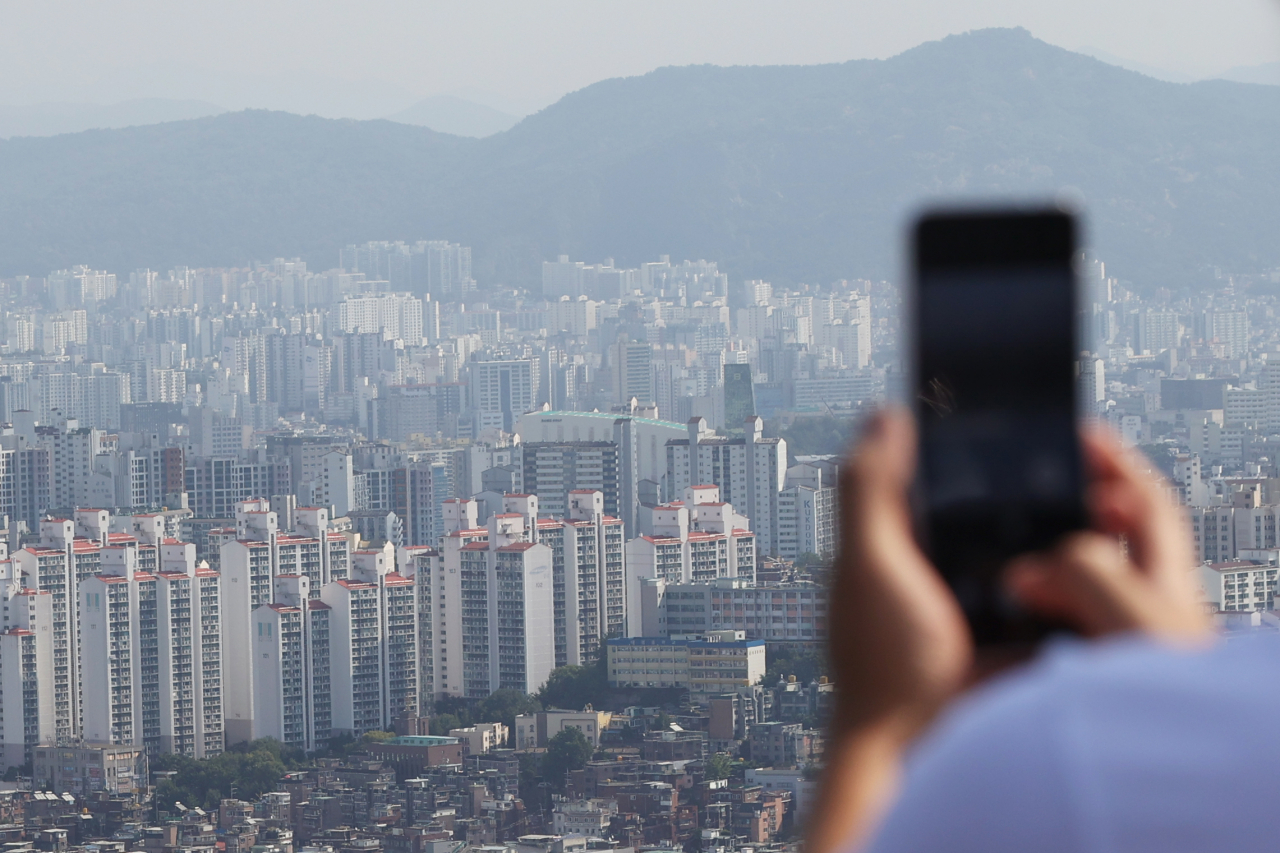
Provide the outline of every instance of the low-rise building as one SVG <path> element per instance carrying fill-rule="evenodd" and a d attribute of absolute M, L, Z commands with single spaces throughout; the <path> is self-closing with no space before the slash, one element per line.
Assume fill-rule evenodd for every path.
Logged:
<path fill-rule="evenodd" d="M 661 637 L 615 638 L 607 641 L 607 669 L 610 686 L 619 688 L 636 687 L 667 687 L 688 689 L 693 694 L 703 697 L 731 692 L 756 684 L 765 673 L 765 641 L 745 639 L 743 631 L 710 631 L 704 635 Z"/>
<path fill-rule="evenodd" d="M 83 743 L 75 746 L 40 745 L 33 752 L 32 778 L 35 788 L 88 797 L 101 791 L 113 796 L 139 797 L 145 792 L 149 782 L 149 766 L 146 752 L 141 746 Z"/>
<path fill-rule="evenodd" d="M 469 727 L 450 729 L 449 736 L 458 739 L 463 746 L 463 755 L 483 754 L 506 745 L 509 737 L 508 728 L 502 722 L 480 723 Z"/>
<path fill-rule="evenodd" d="M 1280 576 L 1280 565 L 1242 560 L 1235 560 L 1226 562 L 1202 564 L 1199 571 L 1199 578 L 1205 600 L 1223 611 L 1260 611 L 1273 609 L 1273 602 L 1277 592 L 1277 581 Z"/>
<path fill-rule="evenodd" d="M 651 577 L 640 582 L 636 595 L 628 601 L 641 630 L 633 636 L 661 637 L 729 630 L 742 631 L 748 639 L 791 643 L 820 641 L 826 634 L 830 593 L 824 585 L 808 582 L 767 583 L 755 585 L 730 577 L 709 582 L 673 583 Z"/>
<path fill-rule="evenodd" d="M 515 717 L 515 749 L 521 750 L 547 746 L 550 740 L 565 729 L 578 728 L 594 748 L 598 746 L 601 733 L 608 729 L 612 714 L 604 711 L 596 711 L 589 705 L 580 712 L 553 709 Z"/>

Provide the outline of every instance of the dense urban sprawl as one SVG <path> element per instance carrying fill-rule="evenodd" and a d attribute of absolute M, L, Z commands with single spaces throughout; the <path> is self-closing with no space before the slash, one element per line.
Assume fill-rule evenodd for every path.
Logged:
<path fill-rule="evenodd" d="M 864 411 L 901 393 L 897 288 L 863 280 L 776 288 L 763 281 L 732 281 L 710 261 L 588 265 L 565 257 L 544 264 L 540 294 L 474 281 L 468 247 L 439 242 L 348 245 L 324 273 L 291 259 L 237 268 L 115 274 L 83 267 L 3 281 L 4 342 L 0 349 L 0 599 L 0 748 L 15 789 L 0 795 L 0 835 L 44 850 L 443 853 L 495 845 L 519 853 L 627 849 L 707 851 L 790 848 L 814 795 L 823 720 L 834 696 L 819 649 L 830 613 L 825 570 L 836 545 L 835 486 L 841 446 Z M 1270 626 L 1280 560 L 1277 526 L 1280 375 L 1276 277 L 1220 277 L 1196 299 L 1138 294 L 1096 262 L 1085 264 L 1080 395 L 1087 414 L 1110 422 L 1168 476 L 1192 515 L 1205 597 L 1230 627 Z"/>

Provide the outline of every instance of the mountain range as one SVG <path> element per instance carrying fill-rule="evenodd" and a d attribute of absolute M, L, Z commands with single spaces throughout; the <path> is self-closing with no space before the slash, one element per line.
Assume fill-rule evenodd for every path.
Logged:
<path fill-rule="evenodd" d="M 41 274 L 78 262 L 122 272 L 138 267 L 239 264 L 279 256 L 301 256 L 318 269 L 335 265 L 341 245 L 372 239 L 447 239 L 472 245 L 480 282 L 537 286 L 540 260 L 560 255 L 633 264 L 658 257 L 715 259 L 733 276 L 796 282 L 897 275 L 904 223 L 921 204 L 1051 196 L 1067 189 L 1086 204 L 1091 249 L 1118 275 L 1140 287 L 1188 287 L 1220 270 L 1248 272 L 1280 267 L 1280 163 L 1271 151 L 1280 135 L 1280 88 L 1222 81 L 1167 83 L 1038 41 L 1022 30 L 982 30 L 927 43 L 890 59 L 815 66 L 670 68 L 588 86 L 496 135 L 471 140 L 390 121 L 334 120 L 250 110 L 140 127 L 0 141 L 0 274 Z"/>

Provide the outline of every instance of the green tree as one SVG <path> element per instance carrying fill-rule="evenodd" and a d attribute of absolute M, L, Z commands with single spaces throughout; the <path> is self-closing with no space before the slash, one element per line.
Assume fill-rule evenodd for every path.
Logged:
<path fill-rule="evenodd" d="M 501 722 L 510 729 L 514 729 L 516 717 L 523 714 L 531 714 L 541 710 L 542 706 L 535 697 L 518 690 L 510 689 L 501 689 L 494 692 L 476 706 L 474 716 L 475 722 Z"/>
<path fill-rule="evenodd" d="M 713 781 L 729 778 L 734 768 L 734 761 L 726 753 L 717 753 L 707 758 L 705 764 L 705 779 Z"/>
<path fill-rule="evenodd" d="M 543 784 L 542 763 L 542 756 L 537 753 L 530 752 L 519 755 L 518 793 L 527 810 L 533 810 L 539 808 L 549 808 L 551 804 L 544 802 L 548 797 L 549 792 Z"/>
<path fill-rule="evenodd" d="M 164 811 L 172 811 L 174 803 L 179 801 L 190 807 L 216 808 L 220 800 L 231 795 L 233 787 L 238 798 L 255 801 L 261 794 L 276 790 L 280 779 L 288 770 L 300 765 L 304 759 L 302 753 L 271 739 L 262 739 L 248 743 L 235 745 L 220 755 L 207 759 L 197 760 L 185 755 L 159 755 L 152 763 L 153 770 L 174 771 L 174 776 L 162 782 L 157 789 L 157 806 Z"/>
<path fill-rule="evenodd" d="M 799 682 L 805 684 L 828 673 L 828 663 L 822 650 L 817 646 L 799 646 L 776 644 L 769 644 L 766 648 L 766 671 L 760 683 L 771 687 L 788 676 L 793 674 Z"/>
<path fill-rule="evenodd" d="M 661 711 L 655 719 L 653 726 L 653 731 L 666 731 L 670 730 L 672 719 L 665 711 Z"/>
<path fill-rule="evenodd" d="M 445 713 L 431 717 L 429 729 L 431 734 L 438 736 L 448 736 L 449 730 L 464 727 L 458 717 L 453 714 Z"/>
<path fill-rule="evenodd" d="M 586 666 L 569 665 L 555 668 L 536 696 L 543 708 L 556 708 L 579 710 L 590 704 L 594 707 L 601 707 L 607 704 L 609 697 L 606 661 L 602 658 Z"/>
<path fill-rule="evenodd" d="M 435 702 L 434 709 L 435 714 L 453 714 L 461 720 L 465 720 L 464 725 L 471 725 L 470 711 L 471 703 L 463 697 L 445 696 Z"/>
<path fill-rule="evenodd" d="M 548 743 L 547 752 L 542 756 L 541 768 L 543 776 L 556 792 L 563 793 L 566 787 L 568 773 L 583 768 L 593 755 L 593 748 L 581 730 L 574 728 L 566 728 L 552 738 Z"/>
<path fill-rule="evenodd" d="M 793 457 L 799 455 L 834 455 L 844 453 L 851 439 L 856 423 L 851 417 L 838 418 L 827 414 L 822 416 L 798 418 L 789 426 L 780 430 L 779 435 L 786 440 L 789 453 Z"/>

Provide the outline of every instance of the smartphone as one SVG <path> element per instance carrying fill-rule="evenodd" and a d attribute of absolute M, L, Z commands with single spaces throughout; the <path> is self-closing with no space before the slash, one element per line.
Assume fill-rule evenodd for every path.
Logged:
<path fill-rule="evenodd" d="M 1002 589 L 1001 574 L 1010 557 L 1050 547 L 1064 534 L 1086 526 L 1076 378 L 1080 341 L 1075 270 L 1078 225 L 1074 216 L 1056 209 L 927 212 L 916 222 L 913 233 L 913 286 L 909 303 L 914 341 L 913 394 L 919 437 L 919 463 L 914 498 L 919 540 L 961 603 L 978 645 L 1033 644 L 1058 627 L 1022 611 Z"/>

